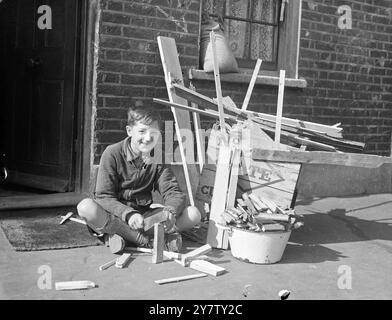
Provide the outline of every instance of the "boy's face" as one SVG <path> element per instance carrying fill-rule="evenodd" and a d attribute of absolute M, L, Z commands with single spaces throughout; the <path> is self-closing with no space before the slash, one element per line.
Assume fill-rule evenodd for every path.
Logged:
<path fill-rule="evenodd" d="M 159 126 L 157 121 L 152 122 L 150 125 L 143 124 L 142 122 L 138 121 L 132 126 L 126 126 L 127 134 L 131 137 L 131 146 L 133 151 L 137 153 L 149 153 L 156 145 L 158 141 L 160 133 Z"/>

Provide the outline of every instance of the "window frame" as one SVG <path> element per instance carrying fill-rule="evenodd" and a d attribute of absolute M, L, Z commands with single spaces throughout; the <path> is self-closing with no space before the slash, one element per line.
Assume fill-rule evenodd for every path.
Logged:
<path fill-rule="evenodd" d="M 302 0 L 290 0 L 286 5 L 285 14 L 285 18 L 281 25 L 282 25 L 279 33 L 278 68 L 277 73 L 278 75 L 279 70 L 286 70 L 286 77 L 298 79 L 298 63 L 299 57 L 300 35 L 301 28 L 302 6 Z"/>
<path fill-rule="evenodd" d="M 278 13 L 278 33 L 276 66 L 272 68 L 270 63 L 262 63 L 260 73 L 262 75 L 272 77 L 279 77 L 279 70 L 286 70 L 286 78 L 298 79 L 298 65 L 299 55 L 300 37 L 302 8 L 302 0 L 287 0 L 284 15 L 284 21 L 280 21 L 280 9 Z M 251 67 L 240 67 L 240 73 L 251 74 L 253 73 L 253 66 Z M 199 78 L 198 72 L 191 72 L 193 78 Z M 256 64 L 256 60 L 247 60 L 251 63 Z M 280 0 L 279 10 L 283 1 L 284 0 Z M 203 6 L 203 0 L 201 3 L 201 10 Z"/>
<path fill-rule="evenodd" d="M 273 58 L 272 61 L 264 61 L 264 68 L 267 70 L 276 70 L 277 68 L 278 57 L 279 47 L 279 35 L 280 25 L 279 20 L 281 5 L 281 1 L 277 2 L 274 0 L 274 22 L 265 21 L 256 19 L 253 18 L 253 14 L 251 12 L 253 6 L 256 1 L 263 1 L 261 0 L 242 0 L 244 1 L 248 1 L 247 17 L 237 17 L 230 15 L 225 14 L 225 6 L 222 7 L 222 11 L 218 14 L 210 14 L 211 17 L 217 18 L 221 18 L 224 23 L 227 21 L 236 21 L 243 22 L 247 24 L 249 28 L 249 32 L 245 35 L 248 39 L 247 40 L 248 43 L 245 48 L 245 54 L 249 58 L 240 58 L 236 57 L 239 67 L 245 69 L 252 68 L 257 60 L 250 58 L 250 44 L 252 37 L 252 29 L 253 25 L 258 25 L 274 27 L 273 38 L 273 43 L 272 54 Z M 226 4 L 226 1 L 223 2 Z"/>

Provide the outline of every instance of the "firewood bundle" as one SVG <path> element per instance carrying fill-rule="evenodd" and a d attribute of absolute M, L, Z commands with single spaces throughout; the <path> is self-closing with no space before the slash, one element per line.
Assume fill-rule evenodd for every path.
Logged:
<path fill-rule="evenodd" d="M 257 232 L 285 231 L 289 231 L 303 226 L 303 222 L 297 221 L 299 215 L 297 215 L 293 209 L 283 209 L 270 200 L 265 198 L 261 198 L 252 193 L 244 193 L 241 198 L 237 199 L 235 207 L 228 208 L 223 212 L 221 216 L 226 223 L 226 225 Z"/>

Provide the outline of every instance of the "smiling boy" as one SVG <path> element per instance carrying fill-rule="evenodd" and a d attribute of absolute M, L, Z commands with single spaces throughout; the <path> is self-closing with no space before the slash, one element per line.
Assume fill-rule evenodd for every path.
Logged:
<path fill-rule="evenodd" d="M 159 126 L 160 120 L 158 114 L 153 111 L 142 107 L 128 109 L 127 138 L 106 148 L 101 157 L 97 179 L 95 199 L 85 199 L 80 202 L 77 207 L 79 215 L 85 219 L 89 228 L 99 234 L 109 234 L 109 247 L 113 253 L 121 252 L 128 241 L 133 245 L 151 247 L 152 239 L 152 229 L 144 231 L 144 227 L 153 216 L 158 215 L 164 218 L 163 224 L 165 229 L 166 250 L 175 251 L 181 251 L 182 240 L 179 232 L 190 228 L 200 222 L 201 215 L 196 207 L 186 207 L 186 196 L 180 189 L 177 180 L 168 166 L 154 162 L 150 155 L 158 141 L 160 133 Z M 151 192 L 155 190 L 159 191 L 163 199 L 163 206 L 154 209 L 150 207 L 153 202 Z"/>

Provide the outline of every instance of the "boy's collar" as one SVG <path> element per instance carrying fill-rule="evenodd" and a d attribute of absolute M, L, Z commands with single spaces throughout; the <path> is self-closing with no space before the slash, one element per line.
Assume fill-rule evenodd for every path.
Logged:
<path fill-rule="evenodd" d="M 126 156 L 126 160 L 129 161 L 131 161 L 139 157 L 138 156 L 138 155 L 134 153 L 131 147 L 130 141 L 131 143 L 131 137 L 126 137 L 128 138 L 124 139 L 123 146 L 123 151 Z"/>

